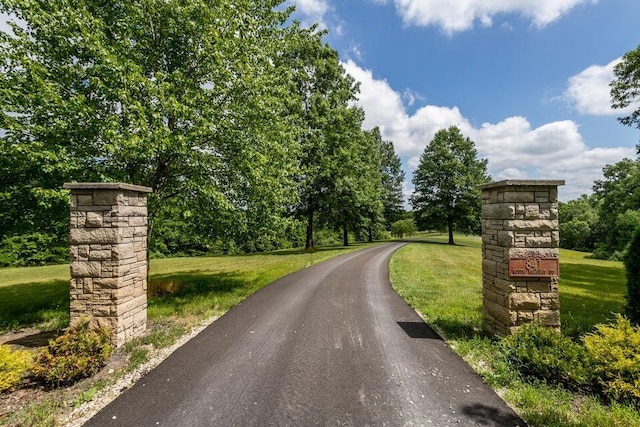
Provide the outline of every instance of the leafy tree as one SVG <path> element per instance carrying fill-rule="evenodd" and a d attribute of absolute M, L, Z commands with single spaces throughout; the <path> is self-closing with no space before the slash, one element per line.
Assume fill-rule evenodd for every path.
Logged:
<path fill-rule="evenodd" d="M 359 109 L 351 107 L 347 109 L 340 115 L 333 132 L 330 137 L 336 150 L 332 156 L 333 165 L 332 169 L 334 174 L 328 184 L 325 196 L 325 206 L 323 210 L 323 223 L 332 228 L 341 228 L 344 246 L 349 246 L 349 231 L 355 231 L 359 228 L 364 227 L 368 228 L 370 238 L 374 224 L 381 221 L 382 205 L 381 201 L 382 183 L 379 169 L 380 165 L 376 141 L 370 133 L 360 130 L 365 114 Z"/>
<path fill-rule="evenodd" d="M 362 224 L 366 229 L 367 241 L 372 242 L 374 239 L 374 230 L 379 230 L 384 229 L 385 217 L 385 208 L 389 203 L 389 191 L 390 185 L 387 181 L 390 176 L 385 173 L 385 159 L 383 159 L 384 153 L 380 149 L 380 140 L 376 134 L 377 127 L 373 131 L 362 131 L 363 142 L 359 147 L 363 170 L 359 177 L 363 191 L 364 199 L 362 205 Z M 392 143 L 390 143 L 393 150 Z"/>
<path fill-rule="evenodd" d="M 404 172 L 401 168 L 401 162 L 399 157 L 395 152 L 392 141 L 383 141 L 378 127 L 376 127 L 371 132 L 378 144 L 378 150 L 380 154 L 380 172 L 382 176 L 382 193 L 383 215 L 386 229 L 390 229 L 391 224 L 399 219 L 404 211 L 403 183 L 405 178 Z"/>
<path fill-rule="evenodd" d="M 628 244 L 633 233 L 636 229 L 640 229 L 640 209 L 630 209 L 618 215 L 615 222 L 616 228 L 616 236 L 619 240 L 615 243 L 626 246 Z"/>
<path fill-rule="evenodd" d="M 640 100 L 640 44 L 636 49 L 628 52 L 622 57 L 622 61 L 614 67 L 614 79 L 610 84 L 610 90 L 612 101 L 612 107 L 615 109 L 623 109 L 637 104 Z M 628 115 L 617 119 L 626 126 L 634 126 L 640 129 L 640 106 Z"/>
<path fill-rule="evenodd" d="M 283 26 L 291 10 L 279 8 L 280 0 L 196 0 L 185 2 L 176 0 L 86 1 L 51 0 L 46 2 L 7 0 L 0 5 L 0 11 L 15 16 L 27 24 L 24 28 L 13 24 L 14 36 L 0 33 L 0 128 L 6 130 L 0 139 L 0 181 L 7 184 L 0 195 L 0 230 L 11 235 L 34 229 L 61 234 L 67 221 L 66 193 L 59 189 L 65 180 L 121 180 L 154 188 L 149 207 L 153 226 L 158 210 L 179 200 L 194 212 L 204 206 L 202 232 L 204 236 L 223 236 L 267 233 L 278 226 L 282 213 L 295 197 L 293 183 L 298 149 L 297 132 L 290 109 L 291 79 L 288 68 L 274 60 L 282 54 L 287 34 Z"/>
<path fill-rule="evenodd" d="M 580 220 L 589 223 L 593 223 L 597 221 L 598 217 L 598 211 L 597 213 L 598 203 L 596 197 L 583 194 L 579 198 L 565 202 L 559 202 L 559 212 L 558 214 L 559 222 L 569 222 L 573 220 Z"/>
<path fill-rule="evenodd" d="M 571 249 L 586 251 L 590 251 L 594 249 L 598 218 L 598 206 L 596 198 L 592 196 L 583 195 L 576 199 L 565 203 L 559 202 L 560 243 L 561 247 Z"/>
<path fill-rule="evenodd" d="M 358 140 L 362 121 L 361 112 L 349 107 L 349 102 L 353 100 L 358 87 L 340 64 L 338 53 L 323 41 L 324 32 L 320 32 L 314 27 L 304 30 L 295 24 L 287 30 L 288 36 L 283 54 L 278 59 L 291 75 L 295 96 L 291 108 L 299 130 L 299 170 L 295 177 L 299 194 L 299 203 L 294 205 L 295 214 L 306 219 L 306 249 L 314 247 L 314 225 L 319 222 L 327 224 L 330 220 L 344 222 L 335 215 L 328 215 L 337 204 L 336 200 L 338 196 L 348 205 L 354 202 L 350 199 L 357 188 L 354 181 L 346 178 L 352 168 L 351 162 L 358 160 L 354 153 L 354 143 Z M 318 222 L 318 214 L 325 217 Z"/>
<path fill-rule="evenodd" d="M 598 230 L 597 243 L 597 249 L 593 255 L 602 258 L 608 258 L 615 252 L 623 251 L 628 243 L 634 228 L 635 218 L 637 214 L 629 211 L 640 211 L 640 160 L 623 159 L 619 162 L 605 167 L 603 171 L 603 179 L 594 182 L 594 195 L 599 199 L 598 213 L 599 217 L 597 225 Z"/>
<path fill-rule="evenodd" d="M 313 246 L 313 227 L 319 214 L 322 223 L 345 230 L 368 229 L 370 236 L 382 217 L 380 155 L 374 140 L 361 131 L 363 112 L 350 106 L 358 86 L 340 65 L 338 53 L 322 41 L 324 32 L 287 23 L 291 9 L 281 7 L 282 0 L 134 0 L 127 2 L 87 0 L 83 2 L 7 0 L 0 3 L 0 11 L 16 17 L 26 25 L 12 25 L 15 36 L 0 32 L 0 173 L 0 236 L 0 240 L 35 232 L 34 238 L 14 239 L 1 247 L 12 248 L 22 244 L 31 253 L 34 247 L 49 240 L 39 235 L 54 235 L 61 245 L 66 238 L 68 226 L 67 194 L 60 187 L 64 181 L 124 181 L 154 188 L 149 202 L 151 247 L 156 252 L 193 254 L 211 250 L 224 240 L 229 250 L 265 250 L 299 240 L 300 219 L 307 219 L 307 247 Z"/>
<path fill-rule="evenodd" d="M 572 221 L 560 224 L 560 231 L 561 239 L 560 246 L 564 248 L 582 251 L 588 251 L 590 248 L 590 244 L 589 239 L 592 233 L 590 224 L 582 220 L 572 220 Z"/>
<path fill-rule="evenodd" d="M 449 237 L 448 244 L 454 244 L 453 229 L 469 232 L 477 232 L 480 227 L 481 199 L 477 186 L 490 181 L 486 169 L 487 159 L 478 159 L 474 144 L 469 138 L 465 138 L 457 127 L 453 126 L 448 129 L 442 129 L 435 134 L 434 138 L 425 148 L 418 167 L 414 173 L 413 182 L 415 189 L 411 199 L 419 229 L 427 227 L 448 229 Z"/>
<path fill-rule="evenodd" d="M 413 220 L 411 219 L 405 219 L 403 220 L 399 220 L 391 224 L 391 234 L 395 237 L 402 238 L 406 235 L 410 236 L 415 233 L 417 229 Z"/>

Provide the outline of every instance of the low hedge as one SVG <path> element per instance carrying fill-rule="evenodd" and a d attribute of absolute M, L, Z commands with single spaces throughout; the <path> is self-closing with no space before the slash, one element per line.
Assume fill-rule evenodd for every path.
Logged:
<path fill-rule="evenodd" d="M 49 386 L 57 387 L 71 384 L 81 379 L 89 377 L 97 373 L 105 364 L 112 351 L 109 332 L 104 329 L 95 330 L 90 328 L 87 321 L 79 324 L 54 340 L 50 341 L 47 348 L 39 354 L 35 361 L 33 372 L 34 376 Z"/>
<path fill-rule="evenodd" d="M 13 350 L 7 345 L 0 345 L 0 393 L 8 390 L 20 384 L 23 379 L 32 365 L 32 357 L 30 352 L 22 350 Z"/>
<path fill-rule="evenodd" d="M 571 390 L 597 393 L 608 400 L 640 407 L 640 328 L 632 325 L 630 321 L 622 316 L 618 316 L 615 323 L 608 325 L 602 324 L 596 325 L 594 332 L 584 336 L 580 342 L 576 342 L 552 329 L 533 324 L 523 326 L 513 335 L 503 339 L 501 343 L 505 355 L 511 366 L 517 370 L 524 379 L 544 382 L 551 385 L 558 385 Z"/>

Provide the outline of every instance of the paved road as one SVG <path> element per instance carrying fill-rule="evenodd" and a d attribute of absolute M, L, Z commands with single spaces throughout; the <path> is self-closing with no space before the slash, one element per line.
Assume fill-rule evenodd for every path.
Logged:
<path fill-rule="evenodd" d="M 88 422 L 86 426 L 308 426 L 325 425 L 340 426 L 487 425 L 506 426 L 525 425 L 489 387 L 427 327 L 418 315 L 392 290 L 388 278 L 388 258 L 403 244 L 391 243 L 342 256 L 285 277 L 258 292 L 222 317 L 178 350 Z"/>

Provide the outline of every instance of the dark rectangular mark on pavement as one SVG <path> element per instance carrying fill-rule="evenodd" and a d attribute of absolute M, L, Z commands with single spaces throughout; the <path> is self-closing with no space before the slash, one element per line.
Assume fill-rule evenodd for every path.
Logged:
<path fill-rule="evenodd" d="M 422 322 L 410 322 L 398 321 L 397 324 L 404 330 L 407 335 L 411 338 L 431 339 L 442 340 L 442 338 L 430 327 L 426 323 Z"/>

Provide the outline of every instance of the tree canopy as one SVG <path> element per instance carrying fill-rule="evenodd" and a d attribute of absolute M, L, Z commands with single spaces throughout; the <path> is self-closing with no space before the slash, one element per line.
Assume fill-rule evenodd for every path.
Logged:
<path fill-rule="evenodd" d="M 288 13 L 274 11 L 275 2 L 204 1 L 177 1 L 85 2 L 78 4 L 64 0 L 37 2 L 15 0 L 4 2 L 2 9 L 27 23 L 27 27 L 12 26 L 16 37 L 2 35 L 3 58 L 1 80 L 3 110 L 12 113 L 3 115 L 3 153 L 12 160 L 30 155 L 30 167 L 49 166 L 56 177 L 36 176 L 42 180 L 30 186 L 32 192 L 44 188 L 61 196 L 60 179 L 95 180 L 120 180 L 152 187 L 152 218 L 160 203 L 178 196 L 204 198 L 215 211 L 233 211 L 233 218 L 264 219 L 291 198 L 288 172 L 296 165 L 290 152 L 297 150 L 287 109 L 287 73 L 274 67 L 272 60 L 282 48 L 281 27 Z"/>
<path fill-rule="evenodd" d="M 558 207 L 559 211 L 559 225 L 561 238 L 560 242 L 560 246 L 564 248 L 586 251 L 591 251 L 594 249 L 597 236 L 598 224 L 599 217 L 598 212 L 598 201 L 596 196 L 588 196 L 584 194 L 577 199 L 566 202 L 560 202 Z"/>
<path fill-rule="evenodd" d="M 622 61 L 614 67 L 614 79 L 610 84 L 610 90 L 612 101 L 611 105 L 615 109 L 624 109 L 630 107 L 636 108 L 625 116 L 620 117 L 619 121 L 625 125 L 630 126 L 634 126 L 640 129 L 640 44 L 636 49 L 628 52 L 622 57 Z"/>
<path fill-rule="evenodd" d="M 382 192 L 383 210 L 382 214 L 384 218 L 386 228 L 390 230 L 391 224 L 401 219 L 404 209 L 403 182 L 404 184 L 405 174 L 401 167 L 401 161 L 399 157 L 395 152 L 392 141 L 384 141 L 380 133 L 379 128 L 375 127 L 372 131 L 372 135 L 377 142 L 380 159 L 380 170 L 382 178 Z"/>
<path fill-rule="evenodd" d="M 336 203 L 332 203 L 340 193 L 338 187 L 349 181 L 347 177 L 357 165 L 358 158 L 354 152 L 361 133 L 362 112 L 350 106 L 349 102 L 355 99 L 357 86 L 352 78 L 346 74 L 340 63 L 337 52 L 323 42 L 321 33 L 315 32 L 313 28 L 309 30 L 290 31 L 292 37 L 286 45 L 285 53 L 282 57 L 283 65 L 290 69 L 298 98 L 293 108 L 300 131 L 298 139 L 301 148 L 298 160 L 299 168 L 295 177 L 297 185 L 299 199 L 294 205 L 294 211 L 297 217 L 305 219 L 306 227 L 305 248 L 314 248 L 314 227 L 318 220 L 317 214 L 321 214 L 324 223 L 330 222 L 332 226 L 343 222 L 334 214 Z M 344 192 L 344 198 L 353 194 Z"/>
<path fill-rule="evenodd" d="M 214 246 L 229 250 L 260 250 L 302 243 L 306 220 L 308 246 L 313 246 L 313 223 L 332 229 L 375 229 L 382 221 L 383 194 L 380 152 L 371 133 L 362 130 L 363 112 L 351 105 L 357 93 L 357 83 L 342 69 L 337 52 L 323 41 L 324 32 L 289 21 L 292 9 L 284 7 L 282 0 L 133 0 L 128 2 L 87 0 L 83 2 L 6 0 L 0 4 L 0 11 L 18 20 L 9 33 L 0 32 L 0 182 L 0 241 L 33 234 L 32 238 L 12 242 L 52 242 L 64 246 L 68 231 L 68 196 L 61 184 L 71 181 L 122 181 L 154 188 L 149 203 L 151 249 L 162 254 L 209 250 Z"/>
<path fill-rule="evenodd" d="M 599 203 L 598 208 L 598 257 L 608 258 L 616 252 L 624 251 L 634 230 L 640 226 L 640 159 L 624 159 L 612 165 L 607 165 L 603 170 L 603 179 L 594 182 L 594 194 L 598 199 Z"/>
<path fill-rule="evenodd" d="M 449 237 L 449 244 L 454 244 L 453 229 L 468 232 L 478 232 L 480 228 L 481 200 L 478 185 L 488 182 L 490 178 L 487 174 L 487 159 L 477 159 L 477 151 L 473 142 L 462 134 L 457 127 L 453 126 L 437 132 L 422 154 L 418 168 L 414 172 L 413 182 L 415 189 L 411 199 L 417 225 L 419 229 L 448 229 Z"/>
<path fill-rule="evenodd" d="M 412 219 L 405 219 L 403 220 L 399 220 L 391 224 L 391 235 L 398 238 L 402 238 L 406 236 L 410 236 L 417 231 L 416 227 Z"/>

